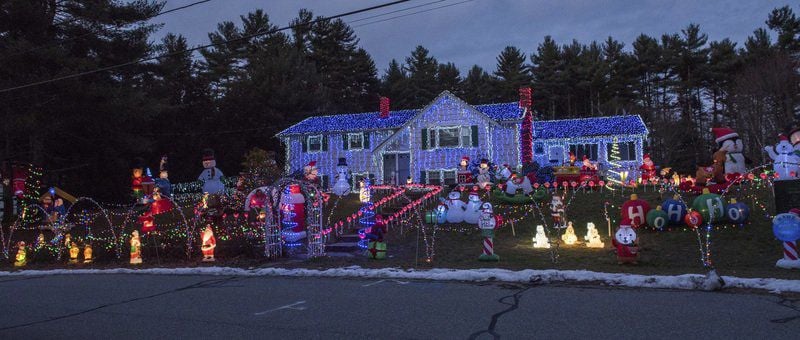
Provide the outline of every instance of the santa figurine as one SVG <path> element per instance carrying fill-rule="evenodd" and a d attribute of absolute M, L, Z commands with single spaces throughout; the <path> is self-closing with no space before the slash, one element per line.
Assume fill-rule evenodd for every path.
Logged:
<path fill-rule="evenodd" d="M 457 179 L 459 184 L 467 184 L 473 182 L 473 177 L 472 173 L 469 169 L 469 165 L 470 159 L 468 156 L 464 156 L 460 159 L 457 175 Z"/>
<path fill-rule="evenodd" d="M 215 262 L 214 254 L 214 250 L 216 246 L 216 240 L 212 229 L 210 223 L 202 233 L 202 243 L 201 250 L 204 257 L 202 261 L 205 262 Z"/>
<path fill-rule="evenodd" d="M 631 219 L 623 219 L 612 241 L 613 246 L 616 248 L 616 253 L 618 264 L 628 263 L 633 264 L 637 264 L 639 250 L 636 241 L 636 233 L 632 227 Z"/>
<path fill-rule="evenodd" d="M 563 224 L 563 219 L 565 211 L 563 203 L 561 197 L 557 195 L 553 195 L 550 205 L 551 212 L 551 216 L 553 221 L 554 228 L 558 228 L 560 229 L 565 227 Z"/>
<path fill-rule="evenodd" d="M 225 189 L 224 185 L 221 180 L 223 174 L 216 166 L 214 151 L 211 149 L 205 149 L 203 152 L 202 164 L 204 169 L 198 178 L 198 180 L 203 182 L 203 192 L 214 195 L 215 194 L 222 194 Z"/>
<path fill-rule="evenodd" d="M 151 179 L 145 178 L 144 167 L 144 161 L 140 158 L 136 158 L 131 168 L 132 174 L 131 181 L 131 185 L 133 193 L 134 198 L 141 199 L 145 195 L 143 185 L 143 183 L 151 181 Z"/>
<path fill-rule="evenodd" d="M 644 154 L 643 159 L 643 164 L 640 166 L 642 182 L 648 181 L 656 176 L 656 171 L 654 163 L 651 159 L 649 154 Z"/>
<path fill-rule="evenodd" d="M 743 154 L 743 143 L 738 134 L 730 128 L 724 127 L 720 127 L 718 128 L 712 128 L 711 131 L 714 135 L 715 141 L 718 145 L 720 151 L 726 151 L 726 156 L 724 166 L 724 174 L 729 181 L 746 173 L 747 169 L 746 170 L 745 158 Z"/>
<path fill-rule="evenodd" d="M 319 170 L 316 165 L 316 161 L 310 161 L 303 169 L 303 176 L 305 180 L 314 183 L 318 184 L 319 182 Z"/>
<path fill-rule="evenodd" d="M 591 161 L 587 155 L 584 155 L 582 161 L 582 170 L 586 171 L 587 170 L 596 170 L 597 168 L 595 164 Z"/>
<path fill-rule="evenodd" d="M 141 242 L 138 230 L 133 230 L 131 235 L 130 246 L 131 246 L 130 251 L 130 264 L 142 264 L 141 251 Z"/>

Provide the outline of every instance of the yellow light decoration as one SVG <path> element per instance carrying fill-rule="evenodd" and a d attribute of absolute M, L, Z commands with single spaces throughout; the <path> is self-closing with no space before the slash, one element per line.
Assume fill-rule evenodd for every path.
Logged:
<path fill-rule="evenodd" d="M 585 236 L 586 246 L 590 248 L 604 248 L 604 244 L 601 239 L 598 231 L 596 228 L 594 223 L 588 221 L 587 226 L 587 235 Z"/>
<path fill-rule="evenodd" d="M 93 259 L 93 252 L 92 248 L 90 244 L 86 244 L 84 248 L 84 259 L 83 263 L 86 264 L 92 263 Z"/>
<path fill-rule="evenodd" d="M 204 257 L 202 261 L 205 262 L 215 262 L 214 254 L 214 250 L 216 246 L 216 241 L 211 225 L 207 225 L 205 229 L 202 233 L 202 242 L 201 250 Z"/>
<path fill-rule="evenodd" d="M 130 264 L 142 264 L 141 251 L 141 242 L 138 230 L 134 230 L 131 235 L 130 246 L 131 244 L 130 253 Z"/>
<path fill-rule="evenodd" d="M 69 262 L 70 264 L 74 264 L 78 263 L 78 258 L 80 251 L 80 250 L 75 242 L 71 242 L 70 245 L 69 252 L 70 258 Z"/>
<path fill-rule="evenodd" d="M 17 246 L 18 250 L 15 258 L 14 267 L 22 267 L 26 265 L 27 264 L 27 260 L 26 245 L 24 241 L 21 241 L 17 243 Z"/>
<path fill-rule="evenodd" d="M 536 248 L 543 248 L 545 249 L 550 248 L 549 240 L 547 238 L 544 231 L 544 226 L 542 225 L 537 225 L 536 233 L 534 238 L 533 239 L 533 247 Z"/>
<path fill-rule="evenodd" d="M 562 239 L 566 245 L 573 245 L 577 242 L 578 238 L 576 234 L 575 233 L 572 222 L 570 220 L 567 227 L 564 235 L 562 235 Z"/>

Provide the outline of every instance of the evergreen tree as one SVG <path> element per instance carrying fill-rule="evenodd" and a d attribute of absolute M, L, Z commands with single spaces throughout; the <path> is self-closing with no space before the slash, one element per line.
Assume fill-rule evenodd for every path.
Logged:
<path fill-rule="evenodd" d="M 490 94 L 492 89 L 492 79 L 490 75 L 477 65 L 474 65 L 470 70 L 462 83 L 461 87 L 463 91 L 464 100 L 469 103 L 474 105 L 490 103 L 493 99 Z"/>
<path fill-rule="evenodd" d="M 525 64 L 526 58 L 525 54 L 518 48 L 511 46 L 507 46 L 496 59 L 497 63 L 496 69 L 493 75 L 498 78 L 495 87 L 495 100 L 499 102 L 506 102 L 518 100 L 518 88 L 530 85 L 531 81 L 529 66 Z"/>
<path fill-rule="evenodd" d="M 460 72 L 456 66 L 451 61 L 450 63 L 440 64 L 438 65 L 437 76 L 437 82 L 440 87 L 437 92 L 446 90 L 452 93 L 457 96 L 461 96 L 462 92 L 460 87 L 461 81 Z"/>
<path fill-rule="evenodd" d="M 381 88 L 381 94 L 390 98 L 393 102 L 392 107 L 396 106 L 394 102 L 401 100 L 402 93 L 402 89 L 406 86 L 407 76 L 403 68 L 397 60 L 392 59 L 382 79 Z M 399 108 L 403 106 L 398 106 Z"/>
<path fill-rule="evenodd" d="M 563 69 L 560 48 L 550 36 L 546 36 L 543 41 L 538 47 L 536 53 L 531 55 L 533 83 L 534 91 L 533 95 L 534 99 L 534 107 L 545 114 L 550 119 L 556 119 L 557 104 L 561 98 L 563 91 L 560 75 Z"/>
<path fill-rule="evenodd" d="M 789 54 L 800 52 L 800 19 L 798 19 L 789 6 L 782 6 L 784 7 L 774 9 L 769 15 L 766 23 L 770 29 L 774 31 L 778 34 L 777 39 L 777 47 L 781 50 L 786 52 Z"/>
<path fill-rule="evenodd" d="M 437 91 L 440 87 L 437 82 L 438 64 L 437 60 L 433 57 L 429 55 L 429 51 L 421 46 L 417 46 L 410 56 L 406 58 L 406 68 L 408 75 L 405 87 L 399 100 L 401 106 L 418 108 L 427 104 L 438 95 Z"/>

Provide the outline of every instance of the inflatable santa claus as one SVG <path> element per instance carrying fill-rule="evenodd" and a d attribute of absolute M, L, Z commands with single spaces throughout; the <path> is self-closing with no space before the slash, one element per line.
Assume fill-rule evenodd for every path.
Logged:
<path fill-rule="evenodd" d="M 641 173 L 641 178 L 643 182 L 647 181 L 656 176 L 656 169 L 654 164 L 651 159 L 649 154 L 644 154 L 643 159 L 643 163 L 640 167 Z"/>

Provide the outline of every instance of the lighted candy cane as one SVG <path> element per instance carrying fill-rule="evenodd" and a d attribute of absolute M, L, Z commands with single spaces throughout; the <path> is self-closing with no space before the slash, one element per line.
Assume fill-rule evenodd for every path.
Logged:
<path fill-rule="evenodd" d="M 784 259 L 788 261 L 794 261 L 798 260 L 798 252 L 796 242 L 788 241 L 784 241 L 783 244 Z"/>
<path fill-rule="evenodd" d="M 493 239 L 494 238 L 486 236 L 488 237 L 484 237 L 483 244 L 483 253 L 487 256 L 491 256 L 494 254 L 493 247 Z"/>

